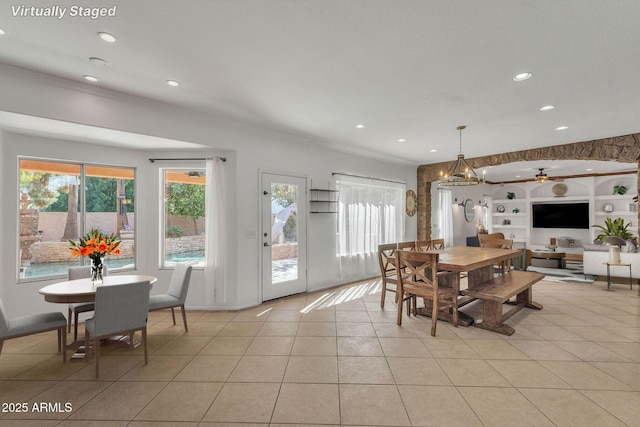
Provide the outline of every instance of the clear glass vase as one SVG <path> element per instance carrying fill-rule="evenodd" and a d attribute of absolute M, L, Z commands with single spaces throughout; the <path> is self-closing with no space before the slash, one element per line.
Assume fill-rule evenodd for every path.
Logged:
<path fill-rule="evenodd" d="M 103 284 L 103 259 L 100 257 L 91 258 L 91 277 L 90 275 L 91 283 L 95 286 Z"/>

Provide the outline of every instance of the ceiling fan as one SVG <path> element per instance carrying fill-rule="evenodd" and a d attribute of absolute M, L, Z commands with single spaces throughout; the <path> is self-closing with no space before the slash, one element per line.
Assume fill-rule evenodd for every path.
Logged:
<path fill-rule="evenodd" d="M 553 179 L 548 177 L 548 176 L 544 171 L 545 168 L 538 168 L 539 173 L 535 175 L 535 182 L 538 183 L 544 183 L 548 180 Z"/>

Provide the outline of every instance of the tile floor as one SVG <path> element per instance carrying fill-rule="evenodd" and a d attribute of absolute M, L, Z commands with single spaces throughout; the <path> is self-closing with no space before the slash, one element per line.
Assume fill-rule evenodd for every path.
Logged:
<path fill-rule="evenodd" d="M 392 294 L 384 311 L 379 306 L 379 282 L 373 281 L 317 293 L 293 296 L 237 312 L 189 312 L 190 332 L 185 334 L 181 324 L 173 327 L 169 312 L 151 312 L 149 324 L 149 365 L 142 364 L 141 347 L 133 351 L 104 345 L 100 380 L 93 380 L 93 365 L 82 362 L 62 363 L 56 351 L 56 334 L 43 334 L 6 341 L 0 360 L 0 426 L 338 426 L 640 426 L 640 296 L 619 284 L 609 293 L 603 281 L 588 285 L 541 282 L 534 287 L 534 300 L 545 305 L 542 311 L 523 310 L 507 322 L 517 329 L 511 338 L 475 328 L 455 327 L 439 321 L 436 338 L 429 336 L 429 318 L 406 318 L 398 328 Z M 478 302 L 464 309 L 478 314 Z M 21 403 L 26 403 L 27 412 L 15 412 Z"/>

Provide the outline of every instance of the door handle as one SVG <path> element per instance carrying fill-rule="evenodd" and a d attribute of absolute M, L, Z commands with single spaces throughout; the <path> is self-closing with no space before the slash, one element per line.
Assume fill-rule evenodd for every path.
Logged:
<path fill-rule="evenodd" d="M 269 247 L 271 245 L 266 242 L 264 242 L 263 246 L 265 247 Z"/>

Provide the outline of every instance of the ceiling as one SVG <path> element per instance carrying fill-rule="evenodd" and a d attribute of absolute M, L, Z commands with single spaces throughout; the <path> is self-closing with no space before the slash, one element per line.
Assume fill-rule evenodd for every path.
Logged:
<path fill-rule="evenodd" d="M 468 126 L 462 136 L 462 148 L 466 158 L 640 132 L 640 54 L 640 3 L 636 0 L 446 0 L 268 0 L 144 0 L 125 2 L 83 1 L 84 6 L 116 7 L 115 16 L 96 19 L 66 16 L 61 19 L 13 15 L 20 3 L 5 3 L 0 18 L 0 62 L 158 101 L 243 123 L 267 128 L 339 149 L 415 165 L 453 160 L 459 150 L 458 124 Z M 105 43 L 96 34 L 103 31 L 117 36 L 116 43 Z M 514 82 L 511 77 L 526 70 L 534 75 L 524 82 Z M 81 77 L 86 74 L 99 78 L 97 83 L 88 83 Z M 60 0 L 55 4 L 66 8 L 79 2 Z M 88 61 L 91 56 L 103 59 L 106 65 Z M 539 108 L 551 104 L 557 108 L 542 113 Z M 178 88 L 166 85 L 168 79 L 179 81 Z"/>

